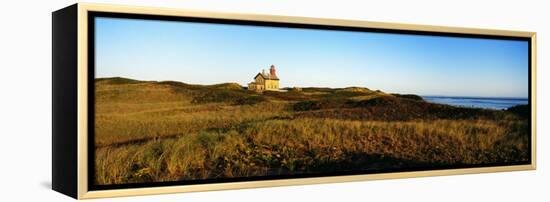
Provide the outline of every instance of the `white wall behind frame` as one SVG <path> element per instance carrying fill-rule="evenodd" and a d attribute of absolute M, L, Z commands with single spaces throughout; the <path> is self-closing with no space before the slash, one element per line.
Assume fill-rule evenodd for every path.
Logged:
<path fill-rule="evenodd" d="M 348 19 L 389 22 L 532 31 L 538 32 L 538 131 L 538 171 L 532 171 L 390 180 L 241 190 L 103 199 L 98 201 L 221 201 L 287 201 L 382 201 L 524 201 L 529 200 L 538 201 L 548 198 L 547 188 L 550 184 L 550 168 L 547 159 L 550 147 L 547 136 L 550 132 L 548 109 L 549 97 L 548 87 L 550 81 L 546 79 L 549 73 L 546 67 L 548 63 L 550 30 L 545 19 L 550 17 L 545 1 L 526 0 L 522 1 L 477 1 L 473 0 L 445 1 L 430 0 L 402 1 L 309 1 L 275 0 L 267 1 L 239 0 L 229 1 L 199 0 L 187 1 L 165 0 L 150 1 L 140 0 L 98 0 L 92 2 L 206 10 L 213 11 Z M 71 199 L 50 190 L 51 182 L 51 12 L 76 2 L 56 0 L 52 1 L 2 1 L 0 43 L 0 118 L 2 139 L 0 143 L 0 177 L 1 201 L 70 201 Z"/>

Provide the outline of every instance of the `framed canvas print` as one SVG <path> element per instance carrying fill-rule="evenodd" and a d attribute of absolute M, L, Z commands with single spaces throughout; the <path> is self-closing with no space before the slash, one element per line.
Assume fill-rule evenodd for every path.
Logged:
<path fill-rule="evenodd" d="M 535 33 L 531 32 L 400 24 L 345 20 L 208 12 L 155 8 L 90 4 L 76 4 L 53 13 L 53 189 L 77 199 L 320 183 L 524 170 L 535 170 Z"/>

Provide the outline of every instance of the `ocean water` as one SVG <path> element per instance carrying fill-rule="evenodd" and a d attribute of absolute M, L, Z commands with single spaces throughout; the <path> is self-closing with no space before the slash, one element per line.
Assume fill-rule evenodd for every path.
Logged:
<path fill-rule="evenodd" d="M 519 105 L 528 104 L 528 99 L 524 98 L 490 98 L 468 97 L 458 97 L 436 96 L 422 96 L 426 101 L 434 103 L 445 104 L 456 106 L 465 107 L 477 108 L 496 109 L 500 110 L 501 109 L 506 109 L 513 106 Z"/>

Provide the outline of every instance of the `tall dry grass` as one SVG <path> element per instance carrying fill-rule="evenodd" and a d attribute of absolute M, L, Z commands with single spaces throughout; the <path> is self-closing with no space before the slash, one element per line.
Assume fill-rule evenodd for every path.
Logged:
<path fill-rule="evenodd" d="M 96 150 L 97 179 L 99 184 L 114 184 L 118 183 L 217 178 L 317 172 L 328 172 L 339 166 L 348 166 L 344 169 L 382 169 L 375 164 L 391 159 L 395 161 L 402 160 L 410 163 L 406 166 L 438 164 L 453 165 L 506 162 L 512 162 L 527 159 L 528 136 L 521 132 L 526 124 L 512 120 L 504 120 L 500 122 L 481 120 L 469 120 L 409 121 L 405 122 L 353 121 L 326 119 L 312 119 L 306 118 L 293 120 L 271 120 L 251 123 L 240 129 L 232 129 L 225 131 L 191 133 L 181 137 L 156 140 L 138 144 L 100 148 Z M 377 156 L 377 159 L 362 159 L 360 155 L 369 156 Z"/>

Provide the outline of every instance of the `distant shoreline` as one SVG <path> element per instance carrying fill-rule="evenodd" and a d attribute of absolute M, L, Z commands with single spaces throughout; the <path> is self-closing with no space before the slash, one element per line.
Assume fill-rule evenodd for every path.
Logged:
<path fill-rule="evenodd" d="M 526 98 L 501 98 L 503 97 L 498 98 L 480 97 L 469 97 L 447 96 L 420 96 L 425 100 L 432 103 L 445 104 L 453 106 L 473 108 L 493 109 L 500 110 L 508 109 L 509 108 L 520 105 L 527 105 L 530 101 Z"/>
<path fill-rule="evenodd" d="M 486 99 L 505 100 L 527 100 L 530 98 L 512 97 L 492 97 L 474 96 L 451 96 L 433 95 L 420 95 L 421 97 L 436 98 L 447 98 L 472 99 Z"/>

